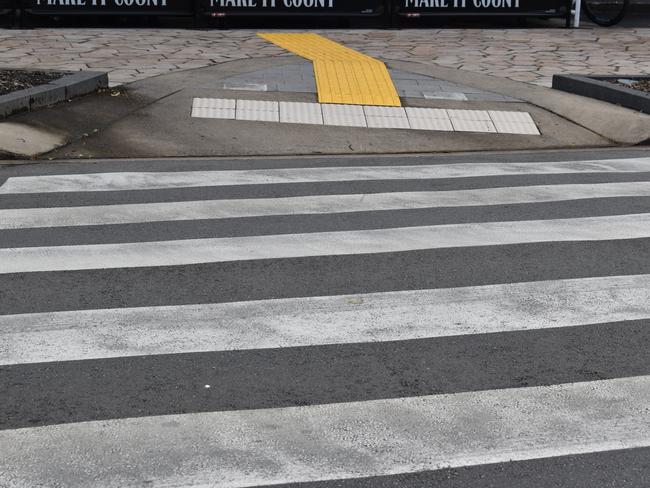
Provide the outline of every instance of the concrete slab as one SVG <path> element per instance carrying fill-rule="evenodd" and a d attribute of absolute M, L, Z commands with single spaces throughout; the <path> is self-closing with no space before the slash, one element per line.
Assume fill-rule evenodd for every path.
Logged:
<path fill-rule="evenodd" d="M 426 130 L 376 129 L 313 125 L 296 123 L 287 131 L 287 125 L 245 120 L 192 119 L 190 109 L 193 98 L 235 98 L 239 99 L 296 102 L 317 102 L 315 95 L 307 93 L 260 92 L 224 90 L 220 87 L 227 78 L 263 69 L 296 64 L 296 57 L 235 61 L 212 67 L 160 76 L 132 84 L 122 97 L 93 96 L 36 113 L 27 113 L 17 116 L 17 123 L 44 124 L 61 129 L 71 143 L 52 152 L 49 156 L 57 158 L 116 157 L 237 156 L 266 155 L 378 153 L 400 153 L 594 147 L 610 145 L 609 141 L 584 128 L 529 103 L 495 102 L 476 102 L 445 100 L 403 99 L 403 106 L 445 109 L 502 110 L 530 112 L 542 135 L 521 135 L 460 133 Z M 136 103 L 126 104 L 124 98 L 130 98 Z M 99 130 L 92 132 L 93 124 L 98 124 Z M 111 122 L 104 124 L 103 117 Z"/>
<path fill-rule="evenodd" d="M 0 152 L 5 152 L 20 156 L 32 157 L 52 150 L 65 144 L 66 141 L 64 136 L 60 134 L 19 123 L 9 122 L 0 122 Z"/>
<path fill-rule="evenodd" d="M 645 114 L 604 102 L 559 91 L 544 87 L 486 75 L 437 66 L 431 66 L 417 63 L 398 61 L 390 61 L 389 67 L 405 70 L 409 69 L 415 72 L 441 78 L 501 94 L 511 96 L 540 108 L 586 129 L 616 144 L 636 145 L 650 141 L 650 115 Z"/>
<path fill-rule="evenodd" d="M 277 66 L 227 78 L 221 88 L 235 90 L 272 91 L 308 93 L 316 93 L 316 85 L 312 63 L 303 61 L 279 70 Z M 513 98 L 457 83 L 452 83 L 442 79 L 405 71 L 392 69 L 389 72 L 399 96 L 419 98 L 433 98 L 459 100 L 471 99 L 477 101 L 518 101 Z"/>
<path fill-rule="evenodd" d="M 441 91 L 437 92 L 423 92 L 424 99 L 438 99 L 457 100 L 464 101 L 469 99 L 465 93 L 455 92 L 446 92 Z"/>

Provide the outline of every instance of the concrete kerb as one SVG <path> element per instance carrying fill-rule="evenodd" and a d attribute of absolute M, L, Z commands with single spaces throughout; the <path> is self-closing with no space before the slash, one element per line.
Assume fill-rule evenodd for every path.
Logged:
<path fill-rule="evenodd" d="M 42 107 L 49 106 L 76 97 L 92 93 L 108 86 L 108 76 L 105 72 L 85 71 L 79 72 L 70 72 L 59 78 L 48 83 L 26 89 L 16 91 L 0 96 L 0 119 L 5 118 L 12 114 L 22 111 L 27 111 Z"/>
<path fill-rule="evenodd" d="M 393 68 L 427 75 L 516 98 L 544 109 L 618 144 L 635 145 L 650 141 L 650 116 L 639 112 L 605 102 L 548 88 L 530 84 L 473 72 L 413 62 L 386 60 L 386 64 Z"/>
<path fill-rule="evenodd" d="M 645 113 L 650 115 L 650 94 L 642 91 L 633 89 L 629 87 L 615 84 L 610 82 L 619 79 L 642 80 L 648 79 L 648 76 L 622 75 L 615 76 L 599 75 L 553 75 L 553 88 L 567 92 L 612 103 Z"/>

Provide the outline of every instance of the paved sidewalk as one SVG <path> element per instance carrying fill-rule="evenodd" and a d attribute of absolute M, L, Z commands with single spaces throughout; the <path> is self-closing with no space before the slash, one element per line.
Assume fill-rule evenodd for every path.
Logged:
<path fill-rule="evenodd" d="M 603 73 L 650 74 L 650 28 L 589 28 L 573 30 L 558 28 L 535 28 L 531 29 L 406 29 L 397 31 L 375 30 L 337 30 L 315 31 L 364 53 L 387 60 L 411 61 L 460 69 L 549 87 L 552 75 L 558 73 Z M 106 29 L 83 29 L 0 30 L 0 67 L 67 69 L 73 70 L 94 69 L 109 71 L 112 85 L 130 82 L 170 72 L 213 65 L 233 60 L 292 55 L 257 36 L 254 30 Z"/>
<path fill-rule="evenodd" d="M 311 93 L 317 93 L 317 88 L 312 63 L 308 61 L 287 65 L 283 65 L 254 71 L 230 77 L 224 80 L 220 87 L 230 90 Z M 448 100 L 490 101 L 499 102 L 516 102 L 518 99 L 432 77 L 388 68 L 391 78 L 400 97 Z"/>

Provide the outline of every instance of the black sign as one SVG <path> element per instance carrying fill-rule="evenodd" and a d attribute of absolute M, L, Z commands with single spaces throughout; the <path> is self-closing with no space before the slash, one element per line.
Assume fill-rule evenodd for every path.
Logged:
<path fill-rule="evenodd" d="M 168 15 L 191 14 L 193 10 L 193 0 L 22 0 L 22 8 L 34 13 L 63 14 L 122 14 L 137 14 Z"/>
<path fill-rule="evenodd" d="M 189 15 L 193 14 L 197 2 L 200 13 L 213 16 L 246 15 L 307 15 L 356 16 L 378 16 L 383 14 L 385 0 L 19 0 L 22 8 L 31 13 L 52 15 L 67 14 L 106 14 Z M 410 16 L 431 15 L 521 15 L 566 16 L 568 0 L 391 0 L 392 10 L 400 15 Z M 0 15 L 5 9 L 12 9 L 13 0 L 0 0 Z"/>
<path fill-rule="evenodd" d="M 202 11 L 209 15 L 271 15 L 276 14 L 293 15 L 309 15 L 313 14 L 324 15 L 379 15 L 383 13 L 383 0 L 201 0 Z"/>
<path fill-rule="evenodd" d="M 0 15 L 5 15 L 10 14 L 13 10 L 14 6 L 13 5 L 13 0 L 0 0 Z"/>
<path fill-rule="evenodd" d="M 559 16 L 566 12 L 567 0 L 395 0 L 397 4 L 397 13 L 404 14 L 438 15 L 442 14 L 457 15 L 496 15 L 500 14 L 509 15 L 513 14 Z"/>

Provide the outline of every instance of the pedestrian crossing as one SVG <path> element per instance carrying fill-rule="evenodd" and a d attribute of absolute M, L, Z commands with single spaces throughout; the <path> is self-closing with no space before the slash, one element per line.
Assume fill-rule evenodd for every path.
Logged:
<path fill-rule="evenodd" d="M 55 175 L 17 176 L 8 178 L 0 188 L 0 194 L 134 190 L 212 186 L 296 183 L 314 183 L 338 181 L 389 180 L 401 180 L 473 177 L 504 175 L 643 172 L 647 170 L 648 158 L 632 158 L 626 159 L 519 163 L 515 162 L 473 163 L 364 166 L 339 166 L 298 168 L 292 167 L 284 168 L 210 171 L 153 171 L 141 172 L 135 171 Z"/>
<path fill-rule="evenodd" d="M 650 275 L 638 275 L 520 283 L 441 289 L 236 302 L 211 304 L 126 308 L 22 314 L 0 316 L 0 327 L 5 333 L 4 364 L 86 359 L 186 352 L 240 350 L 404 340 L 523 330 L 564 327 L 630 320 L 642 320 L 650 314 Z M 430 326 L 430 317 L 436 317 L 436 328 Z M 220 328 L 212 325 L 220 321 Z"/>
<path fill-rule="evenodd" d="M 116 162 L 0 167 L 0 410 L 0 486 L 180 486 L 317 488 L 507 486 L 642 486 L 650 468 L 650 157 L 548 158 L 530 162 L 515 154 L 497 160 L 480 156 L 391 158 Z"/>
<path fill-rule="evenodd" d="M 650 213 L 632 215 L 514 222 L 498 222 L 446 225 L 333 232 L 183 240 L 130 243 L 0 249 L 0 274 L 27 272 L 167 266 L 252 260 L 415 251 L 414 250 L 545 242 L 609 240 L 619 239 L 650 238 Z"/>
<path fill-rule="evenodd" d="M 119 463 L 123 455 L 139 461 L 139 475 L 155 480 L 162 473 L 168 486 L 199 486 L 240 487 L 279 484 L 287 480 L 316 481 L 332 477 L 339 479 L 420 471 L 447 466 L 452 467 L 647 446 L 648 429 L 637 429 L 648 417 L 643 405 L 647 403 L 650 379 L 640 377 L 542 387 L 509 389 L 300 407 L 207 413 L 59 425 L 9 432 L 8 438 L 14 447 L 8 459 L 19 466 L 29 466 L 29 460 L 52 456 L 51 461 L 81 473 L 79 481 L 89 484 L 106 473 L 107 463 Z M 179 472 L 160 461 L 175 458 L 188 460 Z M 499 423 L 499 429 L 491 428 L 487 433 L 481 423 Z"/>
<path fill-rule="evenodd" d="M 650 196 L 650 182 L 629 182 L 621 183 L 537 185 L 537 186 L 418 192 L 394 192 L 367 194 L 318 195 L 314 196 L 190 201 L 95 206 L 0 210 L 0 229 L 122 224 L 148 222 L 235 218 L 280 215 L 328 214 L 390 210 L 398 210 L 546 202 L 601 198 Z"/>

